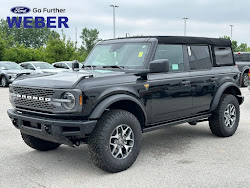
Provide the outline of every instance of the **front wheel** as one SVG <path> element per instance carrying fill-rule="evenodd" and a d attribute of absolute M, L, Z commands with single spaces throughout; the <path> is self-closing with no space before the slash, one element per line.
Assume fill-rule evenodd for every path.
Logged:
<path fill-rule="evenodd" d="M 8 82 L 5 76 L 2 76 L 0 82 L 2 87 L 8 87 Z"/>
<path fill-rule="evenodd" d="M 211 130 L 214 135 L 221 137 L 227 137 L 231 136 L 236 132 L 239 122 L 240 114 L 239 103 L 235 96 L 226 94 L 221 97 L 219 104 L 216 109 L 212 114 L 212 115 L 209 119 L 209 125 Z"/>
<path fill-rule="evenodd" d="M 140 150 L 142 133 L 140 123 L 134 115 L 129 112 L 122 110 L 111 110 L 104 113 L 99 120 L 97 126 L 91 134 L 89 138 L 89 149 L 90 155 L 95 165 L 103 170 L 114 173 L 122 171 L 127 169 L 133 164 L 136 159 L 138 155 Z"/>
<path fill-rule="evenodd" d="M 244 73 L 243 76 L 243 82 L 242 86 L 245 87 L 247 87 L 249 84 L 249 78 L 248 73 Z"/>

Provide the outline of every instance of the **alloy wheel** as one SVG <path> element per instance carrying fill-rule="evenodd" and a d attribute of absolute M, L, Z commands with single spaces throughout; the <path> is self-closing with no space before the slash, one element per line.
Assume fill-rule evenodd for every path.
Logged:
<path fill-rule="evenodd" d="M 110 138 L 110 151 L 113 157 L 117 159 L 123 159 L 127 157 L 131 152 L 134 145 L 134 135 L 133 131 L 129 126 L 125 124 L 120 124 L 122 125 L 118 125 L 113 131 Z"/>
<path fill-rule="evenodd" d="M 234 105 L 232 104 L 228 104 L 224 112 L 224 122 L 226 127 L 231 128 L 234 126 L 236 118 L 236 109 Z"/>

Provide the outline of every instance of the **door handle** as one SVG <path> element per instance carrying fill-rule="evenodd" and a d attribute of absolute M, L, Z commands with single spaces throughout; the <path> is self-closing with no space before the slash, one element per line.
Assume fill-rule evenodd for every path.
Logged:
<path fill-rule="evenodd" d="M 190 81 L 184 80 L 180 82 L 182 85 L 187 85 L 191 83 Z"/>
<path fill-rule="evenodd" d="M 219 79 L 216 77 L 212 77 L 208 80 L 213 81 L 217 81 Z"/>

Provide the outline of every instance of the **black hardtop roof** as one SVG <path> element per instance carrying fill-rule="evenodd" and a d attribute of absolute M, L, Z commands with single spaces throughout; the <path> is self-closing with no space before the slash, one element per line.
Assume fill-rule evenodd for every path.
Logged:
<path fill-rule="evenodd" d="M 134 39 L 141 39 L 141 41 L 147 41 L 147 39 L 154 38 L 158 39 L 158 43 L 169 44 L 205 44 L 217 46 L 222 47 L 231 47 L 231 40 L 227 39 L 217 38 L 197 37 L 181 36 L 138 36 L 136 37 L 131 37 L 114 39 L 106 40 L 107 41 L 114 41 L 123 39 L 125 43 L 126 41 L 128 42 Z"/>

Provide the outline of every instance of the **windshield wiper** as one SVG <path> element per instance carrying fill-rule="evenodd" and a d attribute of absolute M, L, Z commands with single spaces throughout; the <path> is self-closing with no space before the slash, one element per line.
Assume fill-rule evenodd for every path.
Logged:
<path fill-rule="evenodd" d="M 97 66 L 93 65 L 83 65 L 82 68 L 84 68 L 89 67 L 89 68 L 93 69 Z"/>
<path fill-rule="evenodd" d="M 107 66 L 103 66 L 103 68 L 115 68 L 124 69 L 124 66 L 112 65 L 108 66 L 107 64 Z"/>

